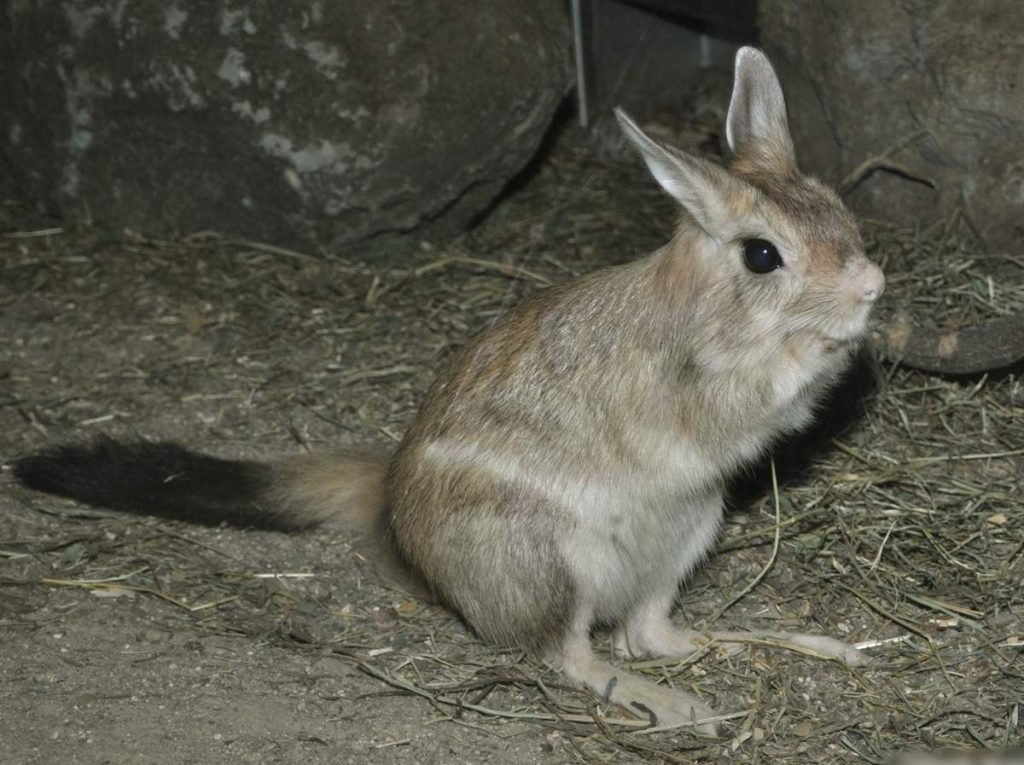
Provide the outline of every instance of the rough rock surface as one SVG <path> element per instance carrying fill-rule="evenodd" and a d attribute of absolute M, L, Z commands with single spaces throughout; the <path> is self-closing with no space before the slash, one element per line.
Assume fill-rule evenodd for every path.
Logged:
<path fill-rule="evenodd" d="M 806 168 L 837 181 L 864 161 L 906 138 L 910 145 L 893 153 L 890 160 L 938 183 L 936 188 L 879 170 L 864 179 L 850 194 L 849 201 L 859 212 L 877 218 L 926 225 L 952 214 L 959 205 L 979 234 L 994 248 L 1020 250 L 1024 240 L 1024 89 L 1020 62 L 1024 57 L 1024 5 L 1016 0 L 990 0 L 982 4 L 941 0 L 761 0 L 760 21 L 763 45 L 781 72 L 800 155 Z"/>
<path fill-rule="evenodd" d="M 0 72 L 8 96 L 0 100 L 0 152 L 21 193 L 64 214 L 85 213 L 102 225 L 164 235 L 208 230 L 274 242 L 312 241 L 327 247 L 430 224 L 434 231 L 459 227 L 481 211 L 533 155 L 571 79 L 569 26 L 562 4 L 535 0 L 512 0 L 480 6 L 446 0 L 294 0 L 286 3 L 269 0 L 69 0 L 60 3 L 14 0 L 0 19 Z"/>

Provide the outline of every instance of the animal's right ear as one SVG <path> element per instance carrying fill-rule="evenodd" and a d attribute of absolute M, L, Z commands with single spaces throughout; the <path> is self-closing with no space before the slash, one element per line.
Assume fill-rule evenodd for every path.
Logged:
<path fill-rule="evenodd" d="M 626 136 L 640 151 L 649 169 L 662 188 L 680 203 L 704 231 L 713 238 L 722 240 L 726 223 L 730 218 L 728 201 L 731 187 L 736 183 L 725 169 L 711 162 L 691 155 L 653 139 L 641 130 L 632 119 L 620 109 L 616 109 L 615 114 Z"/>

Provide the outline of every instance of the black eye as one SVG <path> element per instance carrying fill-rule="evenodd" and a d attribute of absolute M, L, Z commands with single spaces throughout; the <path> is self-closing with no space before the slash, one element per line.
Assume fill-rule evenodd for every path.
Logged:
<path fill-rule="evenodd" d="M 743 256 L 746 267 L 752 272 L 759 274 L 769 273 L 783 266 L 783 262 L 776 247 L 766 240 L 754 238 L 743 241 Z"/>

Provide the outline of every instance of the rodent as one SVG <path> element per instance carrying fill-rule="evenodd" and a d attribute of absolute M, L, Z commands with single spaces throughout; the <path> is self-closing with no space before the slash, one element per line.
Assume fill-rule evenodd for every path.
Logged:
<path fill-rule="evenodd" d="M 484 639 L 528 648 L 605 698 L 663 727 L 694 725 L 702 732 L 714 732 L 711 708 L 692 696 L 626 672 L 595 657 L 589 633 L 596 624 L 612 624 L 619 655 L 686 655 L 702 637 L 674 626 L 669 616 L 680 583 L 711 551 L 721 522 L 723 487 L 736 470 L 762 454 L 776 437 L 808 425 L 817 399 L 841 374 L 864 334 L 870 310 L 884 289 L 883 272 L 866 258 L 854 219 L 834 193 L 797 169 L 781 86 L 767 58 L 754 48 L 737 53 L 735 81 L 726 123 L 731 159 L 724 167 L 649 138 L 621 111 L 617 118 L 657 181 L 681 206 L 680 222 L 670 243 L 648 256 L 538 292 L 467 344 L 437 377 L 394 455 L 344 451 L 261 463 L 217 459 L 168 443 L 102 441 L 51 448 L 14 462 L 14 476 L 26 486 L 117 509 L 211 522 L 302 528 L 336 517 L 369 533 L 388 578 L 413 591 L 422 590 L 454 610 Z M 854 663 L 861 658 L 855 649 L 828 637 L 754 633 L 788 640 Z"/>

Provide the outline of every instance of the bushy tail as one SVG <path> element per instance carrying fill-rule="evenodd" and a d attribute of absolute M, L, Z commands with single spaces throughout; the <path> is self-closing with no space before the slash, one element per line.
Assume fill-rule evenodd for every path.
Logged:
<path fill-rule="evenodd" d="M 13 476 L 26 487 L 96 506 L 134 514 L 151 515 L 209 525 L 225 523 L 241 527 L 299 531 L 331 520 L 365 535 L 361 548 L 385 582 L 422 597 L 427 588 L 401 562 L 387 539 L 384 483 L 388 461 L 384 454 L 354 450 L 295 457 L 269 463 L 223 459 L 191 451 L 173 442 L 123 441 L 103 437 L 88 443 L 57 446 L 14 461 Z"/>

